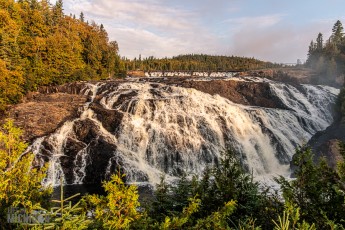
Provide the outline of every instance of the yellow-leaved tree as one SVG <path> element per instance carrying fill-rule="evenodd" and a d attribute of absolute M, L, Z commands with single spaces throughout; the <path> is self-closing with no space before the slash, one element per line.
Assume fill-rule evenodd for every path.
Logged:
<path fill-rule="evenodd" d="M 29 211 L 40 207 L 43 201 L 47 201 L 47 198 L 51 192 L 51 188 L 43 188 L 41 182 L 45 176 L 45 170 L 32 167 L 32 163 L 34 158 L 34 155 L 30 153 L 23 154 L 28 145 L 21 140 L 22 130 L 16 127 L 15 127 L 12 120 L 7 120 L 5 124 L 0 129 L 0 230 L 6 225 L 6 212 L 8 207 L 16 207 L 23 208 Z"/>

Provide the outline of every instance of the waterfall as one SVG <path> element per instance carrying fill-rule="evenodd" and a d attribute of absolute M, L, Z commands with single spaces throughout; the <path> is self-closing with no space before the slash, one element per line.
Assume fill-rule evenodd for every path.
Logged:
<path fill-rule="evenodd" d="M 133 82 L 114 84 L 106 83 L 93 85 L 87 83 L 83 92 L 90 96 L 90 100 L 84 107 L 79 118 L 66 123 L 55 132 L 34 142 L 31 148 L 41 163 L 50 162 L 46 184 L 58 185 L 62 173 L 66 184 L 96 183 L 107 178 L 119 168 L 125 173 L 127 182 L 157 184 L 164 173 L 169 181 L 184 172 L 190 175 L 202 173 L 206 166 L 217 164 L 223 152 L 231 147 L 239 156 L 246 169 L 253 173 L 255 178 L 261 179 L 279 175 L 289 176 L 289 163 L 297 147 L 308 141 L 312 135 L 330 125 L 333 120 L 331 110 L 339 90 L 324 86 L 300 85 L 298 87 L 269 81 L 271 93 L 288 109 L 280 109 L 259 107 L 236 104 L 218 95 L 213 96 L 194 89 L 179 87 L 157 83 Z"/>

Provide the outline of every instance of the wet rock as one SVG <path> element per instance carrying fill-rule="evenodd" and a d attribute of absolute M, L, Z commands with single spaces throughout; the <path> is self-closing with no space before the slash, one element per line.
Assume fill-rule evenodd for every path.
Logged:
<path fill-rule="evenodd" d="M 93 139 L 97 138 L 98 134 L 97 133 L 97 129 L 94 124 L 90 119 L 86 119 L 84 120 L 79 120 L 74 123 L 73 129 L 75 133 L 77 139 L 85 143 L 90 143 Z"/>
<path fill-rule="evenodd" d="M 312 138 L 308 143 L 308 144 L 313 150 L 315 154 L 314 159 L 315 163 L 319 161 L 321 157 L 325 158 L 325 159 L 329 166 L 335 168 L 336 164 L 339 160 L 344 160 L 340 154 L 339 147 L 339 141 L 345 142 L 345 123 L 339 119 L 330 126 L 325 130 L 317 133 Z"/>
<path fill-rule="evenodd" d="M 116 150 L 117 149 L 115 145 L 109 143 L 101 137 L 100 136 L 99 138 L 92 140 L 89 147 L 88 154 L 87 168 L 85 169 L 86 175 L 84 179 L 84 183 L 93 184 L 101 183 L 102 181 L 106 179 L 107 167 L 109 163 L 110 158 L 114 157 L 114 154 Z M 114 173 L 113 171 L 109 174 Z"/>
<path fill-rule="evenodd" d="M 97 120 L 99 120 L 102 124 L 105 129 L 111 133 L 115 133 L 121 123 L 123 117 L 123 113 L 120 112 L 116 110 L 109 110 L 105 109 L 99 105 L 95 104 L 91 106 L 91 109 L 95 112 Z"/>
<path fill-rule="evenodd" d="M 66 143 L 63 150 L 64 154 L 64 156 L 60 157 L 60 160 L 67 184 L 72 184 L 74 180 L 74 172 L 73 174 L 74 168 L 74 162 L 79 151 L 83 149 L 87 146 L 86 144 L 70 138 L 67 138 Z"/>

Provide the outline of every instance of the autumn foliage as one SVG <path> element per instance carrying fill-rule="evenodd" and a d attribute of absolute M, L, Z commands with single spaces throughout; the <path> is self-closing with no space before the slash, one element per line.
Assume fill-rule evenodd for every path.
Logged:
<path fill-rule="evenodd" d="M 94 22 L 85 22 L 83 14 L 79 20 L 74 15 L 66 16 L 63 12 L 63 4 L 61 0 L 57 1 L 55 5 L 51 5 L 48 0 L 21 0 L 17 1 L 11 0 L 0 0 L 0 110 L 4 110 L 7 104 L 15 103 L 19 101 L 25 92 L 33 90 L 42 85 L 61 84 L 67 82 L 80 80 L 101 79 L 120 75 L 119 63 L 120 61 L 118 54 L 118 46 L 116 41 L 109 41 L 108 35 L 103 26 L 104 25 L 98 25 Z"/>

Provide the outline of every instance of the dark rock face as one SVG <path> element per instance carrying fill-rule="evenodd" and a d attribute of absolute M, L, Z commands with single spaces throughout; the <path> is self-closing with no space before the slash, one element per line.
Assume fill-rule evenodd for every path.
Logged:
<path fill-rule="evenodd" d="M 105 177 L 108 176 L 116 171 L 109 171 L 109 173 L 107 176 L 107 170 L 104 166 L 108 165 L 110 158 L 114 157 L 114 153 L 116 150 L 116 146 L 109 143 L 101 137 L 96 139 L 91 142 L 89 147 L 88 152 L 87 166 L 85 170 L 86 174 L 84 181 L 91 184 L 97 184 L 102 182 L 104 180 L 109 178 Z"/>
<path fill-rule="evenodd" d="M 84 120 L 77 120 L 74 122 L 73 129 L 74 133 L 73 138 L 68 138 L 63 151 L 66 155 L 60 158 L 61 164 L 64 171 L 67 184 L 72 184 L 75 180 L 75 172 L 79 177 L 84 176 L 83 181 L 84 184 L 98 184 L 105 180 L 113 173 L 115 173 L 121 164 L 121 160 L 116 158 L 115 154 L 117 147 L 103 137 L 99 135 L 99 128 L 91 119 L 86 119 Z M 121 123 L 122 115 L 111 111 L 107 111 L 96 106 L 93 107 L 97 118 L 103 119 L 104 128 L 111 132 Z M 111 159 L 117 162 L 113 162 L 114 168 L 106 169 L 106 167 Z M 86 166 L 84 170 L 79 170 L 75 168 L 81 168 L 84 163 Z M 79 154 L 81 150 L 85 150 L 83 153 Z"/>
<path fill-rule="evenodd" d="M 105 129 L 111 133 L 115 133 L 117 129 L 121 123 L 123 116 L 123 114 L 116 110 L 107 110 L 102 107 L 98 104 L 92 104 L 90 108 L 95 112 L 97 120 L 101 121 L 102 124 Z"/>
<path fill-rule="evenodd" d="M 76 160 L 78 152 L 85 148 L 86 144 L 82 142 L 78 141 L 74 139 L 68 138 L 66 142 L 66 144 L 64 150 L 65 155 L 60 157 L 61 165 L 64 172 L 66 182 L 69 184 L 73 183 L 74 178 L 73 171 L 74 165 L 74 161 Z"/>
<path fill-rule="evenodd" d="M 43 86 L 38 89 L 38 92 L 42 94 L 48 94 L 59 93 L 76 94 L 80 94 L 83 88 L 84 90 L 85 86 L 85 82 L 76 82 L 72 83 L 68 83 L 63 85 L 55 86 Z"/>
<path fill-rule="evenodd" d="M 78 140 L 79 140 L 85 143 L 89 143 L 98 136 L 97 131 L 94 126 L 93 122 L 89 119 L 87 119 L 83 121 L 75 121 L 73 128 L 73 129 Z"/>
<path fill-rule="evenodd" d="M 317 159 L 325 158 L 329 166 L 335 169 L 337 165 L 337 163 L 344 160 L 342 155 L 340 153 L 340 145 L 339 147 L 340 141 L 337 139 L 333 139 L 324 143 L 320 146 L 319 151 L 317 156 L 320 157 Z"/>
<path fill-rule="evenodd" d="M 312 139 L 308 143 L 308 145 L 311 146 L 315 154 L 314 159 L 317 163 L 321 157 L 325 158 L 329 166 L 335 168 L 336 164 L 339 160 L 343 160 L 343 158 L 340 154 L 339 147 L 339 141 L 345 142 L 345 123 L 339 119 L 336 121 L 324 131 L 318 133 L 314 135 Z"/>
<path fill-rule="evenodd" d="M 99 134 L 99 128 L 91 119 L 80 120 L 78 119 L 73 122 L 72 132 L 67 135 L 62 147 L 62 155 L 57 159 L 59 160 L 66 184 L 74 184 L 78 179 L 84 184 L 98 184 L 107 179 L 112 174 L 116 172 L 116 170 L 121 169 L 121 159 L 117 158 L 114 153 L 116 152 L 117 147 Z M 40 153 L 37 157 L 35 163 L 36 166 L 42 165 L 52 160 L 53 153 L 58 151 L 59 146 L 54 146 L 54 137 L 47 136 L 40 145 Z M 112 168 L 106 168 L 110 161 L 112 161 Z"/>

